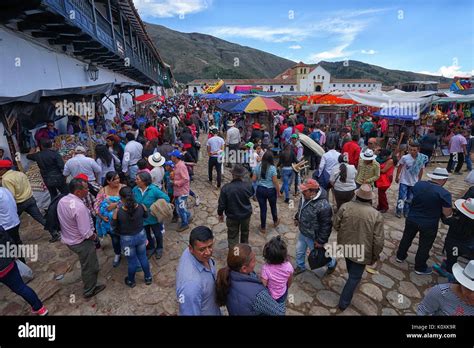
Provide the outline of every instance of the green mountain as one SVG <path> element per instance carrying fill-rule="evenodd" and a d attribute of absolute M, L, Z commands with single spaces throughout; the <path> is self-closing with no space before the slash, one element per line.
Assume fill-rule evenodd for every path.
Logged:
<path fill-rule="evenodd" d="M 170 64 L 175 78 L 178 82 L 185 83 L 196 79 L 237 78 L 272 78 L 297 63 L 253 48 L 236 44 L 208 35 L 196 33 L 183 33 L 169 29 L 163 26 L 145 23 L 147 32 L 157 47 L 162 57 L 166 63 Z"/>
<path fill-rule="evenodd" d="M 332 77 L 343 79 L 371 79 L 382 82 L 385 85 L 391 86 L 401 82 L 415 81 L 437 81 L 441 83 L 447 83 L 452 81 L 452 79 L 439 76 L 435 76 L 405 71 L 388 69 L 378 66 L 365 63 L 359 61 L 349 60 L 345 65 L 343 61 L 337 62 L 331 62 L 321 61 L 319 64 L 330 73 Z"/>
<path fill-rule="evenodd" d="M 215 79 L 219 78 L 232 79 L 273 78 L 287 69 L 293 66 L 297 63 L 263 51 L 229 42 L 212 36 L 198 33 L 184 33 L 172 30 L 160 25 L 145 23 L 147 32 L 159 50 L 160 54 L 166 63 L 170 64 L 175 78 L 178 82 L 186 83 L 196 79 Z M 443 83 L 451 82 L 451 79 L 438 76 L 434 76 L 405 71 L 393 70 L 349 59 L 348 65 L 343 62 L 330 62 L 322 61 L 318 63 L 327 70 L 335 78 L 371 79 L 380 81 L 385 85 L 393 86 L 397 83 L 415 80 L 436 81 Z"/>

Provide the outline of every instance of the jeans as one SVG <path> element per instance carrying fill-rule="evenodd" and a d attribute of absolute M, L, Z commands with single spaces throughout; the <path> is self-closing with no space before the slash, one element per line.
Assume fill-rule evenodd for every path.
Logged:
<path fill-rule="evenodd" d="M 45 226 L 45 221 L 44 217 L 41 213 L 36 203 L 35 197 L 31 197 L 25 201 L 21 203 L 17 203 L 17 208 L 18 216 L 22 216 L 20 215 L 25 211 L 38 222 L 43 226 Z"/>
<path fill-rule="evenodd" d="M 453 170 L 457 173 L 459 173 L 464 163 L 464 154 L 463 152 L 459 152 L 458 154 L 457 152 L 457 163 L 456 168 Z M 447 168 L 448 172 L 452 172 L 455 163 L 454 158 L 454 157 L 456 154 L 456 153 L 451 153 L 449 159 Z"/>
<path fill-rule="evenodd" d="M 204 121 L 204 129 L 205 133 L 208 133 L 209 131 L 209 121 L 205 120 L 207 121 Z"/>
<path fill-rule="evenodd" d="M 110 235 L 114 252 L 115 255 L 121 255 L 121 248 L 120 235 L 114 233 L 110 233 Z"/>
<path fill-rule="evenodd" d="M 216 168 L 217 176 L 217 187 L 221 187 L 222 173 L 222 163 L 219 162 L 218 157 L 211 157 L 209 158 L 208 167 L 208 173 L 209 181 L 212 182 L 213 176 L 213 170 L 214 166 Z"/>
<path fill-rule="evenodd" d="M 128 174 L 131 181 L 135 181 L 136 180 L 136 176 L 138 171 L 138 167 L 137 165 L 133 165 L 128 168 Z"/>
<path fill-rule="evenodd" d="M 290 197 L 290 185 L 292 181 L 294 172 L 292 168 L 290 168 L 286 167 L 282 168 L 282 177 L 283 181 L 281 190 L 284 192 L 285 198 L 285 199 L 289 199 Z"/>
<path fill-rule="evenodd" d="M 266 228 L 267 203 L 267 199 L 269 203 L 274 223 L 277 222 L 278 218 L 277 211 L 277 195 L 276 188 L 268 188 L 261 186 L 257 187 L 256 195 L 260 208 L 260 212 L 261 228 L 264 229 Z"/>
<path fill-rule="evenodd" d="M 28 302 L 34 311 L 37 311 L 43 307 L 43 305 L 41 301 L 38 297 L 34 290 L 33 290 L 23 282 L 18 268 L 15 261 L 14 266 L 3 278 L 0 278 L 0 282 L 6 285 L 12 291 L 23 298 L 24 300 Z"/>
<path fill-rule="evenodd" d="M 90 240 L 86 240 L 76 245 L 68 245 L 68 248 L 79 256 L 79 259 L 81 267 L 81 275 L 83 283 L 85 296 L 92 294 L 97 284 L 97 280 L 99 271 L 99 264 L 96 252 L 96 247 L 94 241 Z"/>
<path fill-rule="evenodd" d="M 421 272 L 425 271 L 428 267 L 426 262 L 429 258 L 429 254 L 436 237 L 438 228 L 437 224 L 432 227 L 421 226 L 415 222 L 408 220 L 406 220 L 404 232 L 397 252 L 397 258 L 401 260 L 406 260 L 408 250 L 411 245 L 413 240 L 418 232 L 420 232 L 419 240 L 419 244 L 415 259 L 415 270 Z"/>
<path fill-rule="evenodd" d="M 365 264 L 356 263 L 352 261 L 347 258 L 345 258 L 347 268 L 349 276 L 341 294 L 339 302 L 339 307 L 342 309 L 346 309 L 350 305 L 354 292 L 360 281 L 364 272 L 365 268 Z"/>
<path fill-rule="evenodd" d="M 403 209 L 403 214 L 407 215 L 409 211 L 409 207 L 413 198 L 413 186 L 409 186 L 401 183 L 399 185 L 399 192 L 396 213 L 401 213 Z"/>
<path fill-rule="evenodd" d="M 181 219 L 181 227 L 187 226 L 189 223 L 189 218 L 191 217 L 191 213 L 187 210 L 187 204 L 186 204 L 188 196 L 186 195 L 182 195 L 184 196 L 175 197 L 175 205 L 178 214 Z"/>
<path fill-rule="evenodd" d="M 467 154 L 469 155 L 465 156 L 465 158 L 466 166 L 468 171 L 472 171 L 472 161 L 470 157 L 470 153 Z"/>
<path fill-rule="evenodd" d="M 145 279 L 149 279 L 152 277 L 148 260 L 146 254 L 146 235 L 144 231 L 142 231 L 135 235 L 121 235 L 121 244 L 128 262 L 128 280 L 133 283 L 135 283 L 135 274 L 138 267 L 140 265 L 144 272 Z"/>
<path fill-rule="evenodd" d="M 295 193 L 296 195 L 299 190 L 300 178 L 300 174 L 296 172 L 294 172 L 294 181 L 295 189 Z"/>
<path fill-rule="evenodd" d="M 240 243 L 248 244 L 249 240 L 249 232 L 250 216 L 246 219 L 242 220 L 237 220 L 226 218 L 226 224 L 228 231 L 227 230 L 228 238 L 228 245 L 229 249 L 233 248 L 237 244 L 239 243 L 239 232 L 240 234 Z"/>
<path fill-rule="evenodd" d="M 143 226 L 146 232 L 146 235 L 149 242 L 149 246 L 151 250 L 163 250 L 163 233 L 162 235 L 163 228 L 163 224 L 159 223 L 156 224 Z M 156 248 L 155 245 L 155 239 L 156 241 Z"/>
<path fill-rule="evenodd" d="M 228 145 L 229 153 L 229 158 L 230 160 L 235 159 L 235 163 L 233 164 L 240 163 L 239 152 L 238 152 L 240 148 L 240 143 L 236 143 L 238 144 L 230 144 Z M 227 163 L 227 167 L 229 167 L 230 168 L 233 163 L 230 161 L 228 162 Z"/>
<path fill-rule="evenodd" d="M 305 236 L 300 232 L 298 234 L 298 238 L 296 246 L 296 264 L 298 268 L 302 269 L 306 269 L 305 263 L 306 257 L 306 252 L 308 248 L 310 252 L 314 249 L 314 240 L 310 238 Z"/>
<path fill-rule="evenodd" d="M 334 189 L 333 191 L 336 202 L 337 209 L 339 209 L 341 205 L 350 201 L 353 199 L 355 190 L 347 191 L 338 191 Z"/>

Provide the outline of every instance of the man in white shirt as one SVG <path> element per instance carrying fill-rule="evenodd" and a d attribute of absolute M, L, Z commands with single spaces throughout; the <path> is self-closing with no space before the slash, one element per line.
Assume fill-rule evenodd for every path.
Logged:
<path fill-rule="evenodd" d="M 177 138 L 176 133 L 177 135 L 177 131 L 179 124 L 179 118 L 175 115 L 173 115 L 170 122 L 170 126 L 172 131 L 172 144 L 176 143 Z"/>
<path fill-rule="evenodd" d="M 15 200 L 11 192 L 6 188 L 0 186 L 0 225 L 11 238 L 15 245 L 21 245 L 22 243 L 19 233 L 20 222 L 19 217 L 17 211 L 17 205 Z M 25 262 L 24 258 L 20 258 L 21 262 Z"/>
<path fill-rule="evenodd" d="M 80 174 L 85 174 L 89 178 L 89 182 L 99 182 L 100 177 L 101 173 L 101 168 L 94 159 L 85 156 L 86 151 L 84 147 L 78 145 L 75 149 L 75 156 L 67 161 L 64 166 L 63 175 L 66 177 L 70 176 L 75 177 Z"/>
<path fill-rule="evenodd" d="M 213 168 L 216 167 L 217 177 L 217 188 L 220 188 L 221 184 L 222 170 L 222 155 L 225 146 L 225 142 L 222 138 L 217 135 L 218 131 L 217 127 L 213 126 L 210 129 L 212 137 L 208 139 L 207 145 L 207 149 L 209 157 L 208 170 L 209 181 L 212 185 L 212 180 Z"/>
<path fill-rule="evenodd" d="M 338 160 L 340 153 L 334 148 L 336 145 L 335 143 L 331 143 L 330 146 L 329 151 L 325 153 L 322 157 L 320 162 L 319 169 L 314 172 L 313 176 L 319 183 L 322 187 L 326 189 L 329 183 L 330 175 L 334 167 L 335 167 L 339 164 Z"/>
<path fill-rule="evenodd" d="M 240 148 L 241 137 L 239 129 L 235 127 L 235 122 L 231 120 L 231 121 L 227 122 L 227 126 L 229 127 L 227 131 L 226 138 L 226 143 L 228 147 L 229 155 L 230 158 L 234 158 L 236 159 L 235 163 L 239 163 L 238 158 L 238 152 L 237 152 Z M 228 167 L 232 167 L 231 166 L 230 160 L 227 164 Z"/>
<path fill-rule="evenodd" d="M 163 164 L 164 164 L 166 160 L 164 156 L 162 156 L 158 151 L 151 156 L 148 157 L 148 162 L 154 167 L 150 172 L 150 174 L 152 178 L 152 183 L 156 185 L 161 189 L 162 189 L 162 183 L 164 176 L 164 171 Z"/>
<path fill-rule="evenodd" d="M 303 160 L 303 154 L 304 150 L 302 145 L 298 139 L 299 139 L 297 134 L 292 134 L 291 136 L 291 140 L 292 148 L 295 153 L 297 161 L 299 162 Z M 300 183 L 300 176 L 298 172 L 293 172 L 295 173 L 294 178 L 295 190 L 295 194 L 297 194 L 299 185 Z M 291 188 L 291 182 L 290 184 L 290 190 Z"/>
<path fill-rule="evenodd" d="M 127 143 L 124 150 L 124 154 L 122 162 L 122 169 L 123 173 L 128 176 L 130 180 L 135 181 L 136 176 L 138 169 L 137 163 L 142 157 L 143 146 L 139 142 L 135 141 L 134 135 L 131 133 L 127 133 L 126 137 Z"/>

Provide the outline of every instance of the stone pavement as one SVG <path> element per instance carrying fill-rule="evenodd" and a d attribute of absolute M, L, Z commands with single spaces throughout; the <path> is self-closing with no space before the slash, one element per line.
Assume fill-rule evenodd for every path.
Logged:
<path fill-rule="evenodd" d="M 175 292 L 175 274 L 180 255 L 187 246 L 190 229 L 181 233 L 176 232 L 177 224 L 167 224 L 164 237 L 165 251 L 162 260 L 150 259 L 154 280 L 152 286 L 145 286 L 142 273 L 137 273 L 137 286 L 131 290 L 123 282 L 127 268 L 124 257 L 119 268 L 112 268 L 113 252 L 109 237 L 104 240 L 98 254 L 100 265 L 99 281 L 106 284 L 107 288 L 94 298 L 86 300 L 82 298 L 82 288 L 79 260 L 69 249 L 60 243 L 48 244 L 49 234 L 24 213 L 21 220 L 21 235 L 25 244 L 37 244 L 39 256 L 36 262 L 28 262 L 36 277 L 28 284 L 39 294 L 52 315 L 176 315 L 178 309 Z M 414 273 L 414 259 L 418 241 L 417 237 L 409 251 L 407 262 L 400 264 L 395 262 L 395 253 L 403 232 L 404 220 L 396 218 L 393 211 L 398 193 L 398 185 L 393 184 L 388 193 L 391 210 L 385 214 L 385 245 L 377 266 L 377 274 L 364 273 L 360 286 L 355 293 L 351 306 L 341 314 L 335 309 L 347 276 L 344 259 L 339 259 L 336 271 L 328 276 L 324 276 L 324 269 L 313 272 L 308 271 L 297 276 L 289 290 L 287 315 L 415 315 L 417 306 L 428 288 L 438 283 L 444 283 L 448 280 L 437 275 L 419 276 Z M 225 223 L 219 223 L 216 210 L 219 191 L 207 181 L 207 156 L 203 145 L 203 158 L 199 161 L 191 187 L 201 198 L 201 204 L 190 208 L 194 216 L 191 226 L 206 225 L 212 228 L 215 235 L 214 255 L 219 269 L 224 266 L 227 252 L 227 239 Z M 293 266 L 297 231 L 293 224 L 293 217 L 297 208 L 296 197 L 294 207 L 288 206 L 281 197 L 278 202 L 278 211 L 282 222 L 276 229 L 272 228 L 271 217 L 268 211 L 268 224 L 266 237 L 259 233 L 259 210 L 257 202 L 253 202 L 254 212 L 251 220 L 250 243 L 257 255 L 256 272 L 260 271 L 263 261 L 262 250 L 266 241 L 280 233 L 287 242 Z M 31 311 L 27 303 L 0 284 L 0 315 L 28 315 Z M 446 226 L 440 224 L 439 232 L 431 252 L 430 264 L 441 261 L 444 238 L 447 232 Z M 454 175 L 445 186 L 457 200 L 468 188 L 463 176 Z M 223 182 L 230 182 L 231 175 L 226 167 Z M 329 243 L 336 242 L 336 232 L 332 231 Z M 194 205 L 194 200 L 190 199 L 189 206 Z"/>

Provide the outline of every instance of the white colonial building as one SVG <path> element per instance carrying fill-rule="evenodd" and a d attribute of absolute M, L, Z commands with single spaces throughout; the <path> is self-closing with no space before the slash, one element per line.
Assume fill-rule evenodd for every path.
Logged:
<path fill-rule="evenodd" d="M 249 85 L 260 88 L 264 91 L 281 92 L 299 92 L 308 94 L 319 93 L 341 92 L 342 93 L 350 91 L 367 92 L 376 90 L 380 91 L 383 87 L 381 82 L 368 79 L 339 79 L 332 77 L 330 73 L 318 64 L 305 64 L 301 62 L 284 71 L 273 79 L 240 79 L 224 80 L 229 92 L 233 93 L 236 86 Z M 188 94 L 203 93 L 203 85 L 211 85 L 217 82 L 217 80 L 195 80 L 188 83 Z"/>

